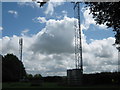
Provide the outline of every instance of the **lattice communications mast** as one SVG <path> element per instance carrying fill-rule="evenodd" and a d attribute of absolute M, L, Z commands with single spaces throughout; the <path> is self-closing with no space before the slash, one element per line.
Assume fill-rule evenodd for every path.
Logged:
<path fill-rule="evenodd" d="M 80 19 L 80 2 L 75 2 L 74 5 L 74 18 L 75 18 L 78 20 L 74 22 L 74 25 L 75 29 L 74 27 L 75 31 L 75 61 L 76 69 L 81 69 L 82 73 L 83 71 L 83 66 L 82 53 L 82 46 L 81 33 L 81 29 L 80 22 L 81 24 Z"/>
<path fill-rule="evenodd" d="M 20 59 L 21 63 L 22 61 L 22 53 L 23 43 L 23 39 L 21 37 L 19 40 L 19 47 Z M 24 80 L 23 79 L 22 72 L 23 74 L 22 70 L 22 67 L 20 63 L 20 81 Z"/>
<path fill-rule="evenodd" d="M 22 53 L 23 43 L 23 39 L 21 37 L 19 40 L 19 44 L 20 48 L 19 46 L 20 56 L 20 61 L 22 61 Z"/>

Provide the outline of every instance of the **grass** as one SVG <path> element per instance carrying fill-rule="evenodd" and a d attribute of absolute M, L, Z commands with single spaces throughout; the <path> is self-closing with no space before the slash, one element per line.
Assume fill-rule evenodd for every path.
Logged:
<path fill-rule="evenodd" d="M 11 83 L 3 83 L 2 86 L 3 90 L 7 88 L 13 89 L 18 88 L 27 88 L 31 89 L 40 88 L 81 88 L 83 90 L 90 88 L 92 89 L 93 88 L 98 88 L 96 89 L 101 88 L 109 88 L 109 90 L 111 89 L 111 90 L 115 89 L 116 90 L 117 87 L 118 89 L 118 86 L 112 85 L 103 85 L 89 86 L 80 86 L 82 87 L 78 86 L 80 87 L 75 87 L 65 86 L 59 85 L 56 83 L 52 83 L 46 82 L 39 86 L 35 85 L 32 86 L 31 83 L 17 82 L 13 82 Z M 120 88 L 120 87 L 119 86 L 119 88 Z"/>
<path fill-rule="evenodd" d="M 60 88 L 62 86 L 58 86 L 57 83 L 49 83 L 47 82 L 40 85 L 33 85 L 30 83 L 23 83 L 19 82 L 16 82 L 12 83 L 3 83 L 2 86 L 3 90 L 5 88 Z"/>

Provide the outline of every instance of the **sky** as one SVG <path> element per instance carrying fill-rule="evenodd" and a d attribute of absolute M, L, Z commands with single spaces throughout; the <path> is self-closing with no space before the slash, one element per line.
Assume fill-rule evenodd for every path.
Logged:
<path fill-rule="evenodd" d="M 27 73 L 37 74 L 41 74 L 43 76 L 56 76 L 54 75 L 62 76 L 66 75 L 66 70 L 75 68 L 74 41 L 74 22 L 77 20 L 74 17 L 73 4 L 69 2 L 49 2 L 42 7 L 39 7 L 38 3 L 32 2 L 2 2 L 0 4 L 2 8 L 1 13 L 2 11 L 2 23 L 0 27 L 0 31 L 2 32 L 2 36 L 0 39 L 0 50 L 2 55 L 6 55 L 8 53 L 12 53 L 19 57 L 19 40 L 22 36 L 23 40 L 23 63 Z M 82 36 L 83 59 L 83 72 L 86 73 L 91 73 L 104 72 L 108 71 L 110 72 L 117 71 L 118 67 L 117 65 L 118 59 L 117 49 L 112 45 L 115 41 L 114 37 L 114 33 L 111 28 L 108 28 L 104 25 L 97 25 L 89 12 L 90 12 L 89 7 L 86 9 L 84 3 L 80 3 L 80 12 Z"/>

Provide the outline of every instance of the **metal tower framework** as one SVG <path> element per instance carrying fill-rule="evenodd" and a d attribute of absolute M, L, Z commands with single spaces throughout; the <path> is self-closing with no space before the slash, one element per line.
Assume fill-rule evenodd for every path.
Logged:
<path fill-rule="evenodd" d="M 20 56 L 20 60 L 22 63 L 22 52 L 23 40 L 21 37 L 19 40 L 19 44 L 20 48 L 19 46 Z"/>
<path fill-rule="evenodd" d="M 74 22 L 75 36 L 75 61 L 76 69 L 81 69 L 82 73 L 83 71 L 83 67 L 82 54 L 82 46 L 81 33 L 81 29 L 80 22 L 81 24 L 80 19 L 80 2 L 75 2 L 74 5 L 74 18 L 78 19 L 77 20 L 77 23 L 76 21 Z"/>
<path fill-rule="evenodd" d="M 20 59 L 21 63 L 22 61 L 22 53 L 23 43 L 23 39 L 21 37 L 19 40 L 19 47 Z M 22 71 L 21 67 L 22 67 L 20 63 L 20 82 L 23 78 L 22 75 Z"/>

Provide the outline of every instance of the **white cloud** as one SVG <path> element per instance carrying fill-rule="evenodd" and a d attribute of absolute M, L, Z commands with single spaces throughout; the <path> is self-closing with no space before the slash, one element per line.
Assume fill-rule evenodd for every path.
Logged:
<path fill-rule="evenodd" d="M 54 8 L 64 3 L 62 2 L 57 2 L 49 1 L 48 4 L 47 8 L 45 12 L 46 15 L 53 15 L 54 11 Z M 61 1 L 62 1 L 63 0 L 61 0 Z"/>
<path fill-rule="evenodd" d="M 22 2 L 30 2 L 34 0 L 32 0 L 19 0 Z"/>
<path fill-rule="evenodd" d="M 34 22 L 45 23 L 46 23 L 46 21 L 45 17 L 37 17 L 33 19 Z"/>
<path fill-rule="evenodd" d="M 45 76 L 50 75 L 66 75 L 66 70 L 71 68 L 75 68 L 74 61 L 74 47 L 73 43 L 74 39 L 74 31 L 73 24 L 75 19 L 74 18 L 64 17 L 64 19 L 62 20 L 57 20 L 51 19 L 47 21 L 46 22 L 46 26 L 41 31 L 34 35 L 30 37 L 25 35 L 23 37 L 23 45 L 24 43 L 23 50 L 23 62 L 28 73 L 34 73 L 32 74 L 39 73 Z M 117 64 L 118 60 L 117 55 L 117 49 L 111 45 L 114 43 L 114 38 L 112 37 L 100 40 L 93 40 L 90 44 L 86 43 L 86 36 L 82 33 L 83 53 L 83 58 L 84 72 L 87 73 L 105 71 L 113 71 L 117 70 Z M 15 54 L 19 57 L 19 46 L 18 40 L 19 42 L 19 36 L 13 35 L 15 36 L 11 37 L 6 36 L 1 39 L 3 40 L 0 40 L 0 44 L 2 42 L 2 52 L 4 54 L 11 52 Z M 25 33 L 27 31 L 26 29 Z"/>
<path fill-rule="evenodd" d="M 32 0 L 2 0 L 2 2 L 32 2 Z"/>
<path fill-rule="evenodd" d="M 54 7 L 52 3 L 50 1 L 48 4 L 47 10 L 46 8 L 45 14 L 49 14 L 52 15 L 54 11 Z"/>
<path fill-rule="evenodd" d="M 18 16 L 18 12 L 14 10 L 9 10 L 8 13 L 13 14 L 16 18 Z"/>
<path fill-rule="evenodd" d="M 64 16 L 67 16 L 67 11 L 63 10 L 62 13 Z"/>
<path fill-rule="evenodd" d="M 92 14 L 88 14 L 90 13 L 90 10 L 89 9 L 85 10 L 83 14 L 85 19 L 84 23 L 85 27 L 84 25 L 85 29 L 88 29 L 90 24 L 95 24 L 95 22 L 93 18 L 92 19 Z"/>
<path fill-rule="evenodd" d="M 93 15 L 90 13 L 89 6 L 86 11 L 86 8 L 83 7 L 81 11 L 83 12 L 84 20 L 81 25 L 82 29 L 87 30 L 88 30 L 91 24 L 92 24 L 102 29 L 106 29 L 107 27 L 108 26 L 101 24 L 103 25 L 96 25 L 96 23 L 94 19 L 93 20 Z"/>
<path fill-rule="evenodd" d="M 27 34 L 29 31 L 29 29 L 26 29 L 22 31 L 21 34 L 22 36 Z"/>
<path fill-rule="evenodd" d="M 23 6 L 29 6 L 33 8 L 37 8 L 35 7 L 39 8 L 39 3 L 35 2 L 29 2 L 25 1 L 27 2 L 18 2 L 18 5 Z"/>
<path fill-rule="evenodd" d="M 0 26 L 0 31 L 4 30 L 2 29 L 4 28 Z"/>
<path fill-rule="evenodd" d="M 57 21 L 52 19 L 48 20 L 46 24 L 46 27 L 44 29 L 45 32 L 41 35 L 39 35 L 38 33 L 37 38 L 35 42 L 31 47 L 31 49 L 35 52 L 50 53 L 54 53 L 69 52 L 73 52 L 74 50 L 72 43 L 73 42 L 74 32 L 73 23 L 74 25 L 74 20 L 72 17 L 71 19 L 67 17 L 65 17 L 64 20 L 57 20 Z M 67 32 L 70 35 L 66 35 Z M 61 49 L 61 45 L 62 43 L 62 47 Z M 73 26 L 71 27 L 68 26 Z M 40 43 L 37 42 L 42 42 Z M 42 48 L 40 49 L 37 48 Z M 68 31 L 69 29 L 69 33 Z M 52 48 L 49 48 L 50 47 Z"/>
<path fill-rule="evenodd" d="M 1 41 L 2 45 L 2 46 L 0 46 L 1 47 L 2 47 L 2 53 L 5 54 L 8 52 L 11 53 L 16 53 L 18 55 L 19 54 L 18 49 L 18 44 L 17 44 L 19 37 L 15 35 L 12 36 L 14 37 L 9 37 L 7 36 L 3 37 Z"/>
<path fill-rule="evenodd" d="M 65 0 L 56 0 L 58 1 L 52 0 L 41 0 L 41 2 L 44 1 L 42 2 L 48 1 L 50 2 L 47 2 L 47 7 L 44 7 L 47 9 L 43 12 L 47 15 L 51 15 L 52 16 L 54 12 L 54 8 L 58 6 L 59 6 L 65 2 Z M 21 5 L 31 6 L 33 8 L 38 7 L 36 8 L 40 8 L 40 4 L 38 2 L 37 4 L 37 0 L 36 2 L 18 2 L 18 6 L 19 5 L 23 6 Z M 41 8 L 43 8 L 42 6 Z"/>

